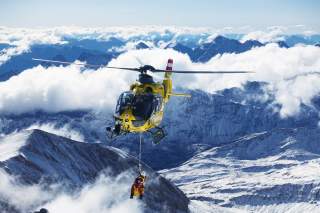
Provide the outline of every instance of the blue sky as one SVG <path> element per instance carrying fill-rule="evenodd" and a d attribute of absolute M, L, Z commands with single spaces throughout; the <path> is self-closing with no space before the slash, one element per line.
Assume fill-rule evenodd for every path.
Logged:
<path fill-rule="evenodd" d="M 86 0 L 64 0 L 0 0 L 0 25 L 12 27 L 48 27 L 66 25 L 71 25 L 93 27 L 110 26 L 139 25 L 167 25 L 180 26 L 203 27 L 238 27 L 250 25 L 255 28 L 263 28 L 269 26 L 280 25 L 284 26 L 295 25 L 304 25 L 313 30 L 320 31 L 320 1 L 316 0 L 160 0 L 156 1 L 150 0 Z"/>

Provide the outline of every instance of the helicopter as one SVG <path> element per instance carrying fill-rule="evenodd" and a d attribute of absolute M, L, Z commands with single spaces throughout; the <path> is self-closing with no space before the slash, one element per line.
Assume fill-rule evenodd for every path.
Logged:
<path fill-rule="evenodd" d="M 181 97 L 192 97 L 188 94 L 176 93 L 173 92 L 172 75 L 173 73 L 184 74 L 219 74 L 252 73 L 249 71 L 197 71 L 177 70 L 173 70 L 173 59 L 168 59 L 165 70 L 157 69 L 150 65 L 145 65 L 138 68 L 130 68 L 108 67 L 111 68 L 121 69 L 140 72 L 138 80 L 130 86 L 130 90 L 122 93 L 118 99 L 114 116 L 114 127 L 106 127 L 109 138 L 112 138 L 119 135 L 129 133 L 141 133 L 150 132 L 154 143 L 157 144 L 165 137 L 165 131 L 160 127 L 164 114 L 164 109 L 170 98 L 174 96 Z M 152 77 L 146 72 L 159 73 L 165 73 L 162 82 L 155 82 Z"/>
<path fill-rule="evenodd" d="M 116 106 L 114 116 L 114 125 L 106 127 L 107 137 L 111 140 L 118 136 L 127 134 L 128 133 L 143 133 L 147 132 L 152 134 L 153 143 L 158 144 L 165 136 L 165 131 L 160 125 L 164 115 L 164 108 L 172 96 L 183 97 L 191 97 L 189 94 L 173 93 L 172 75 L 173 73 L 182 74 L 225 74 L 248 73 L 253 73 L 250 71 L 201 71 L 173 70 L 173 59 L 169 58 L 165 70 L 157 69 L 150 65 L 144 65 L 137 68 L 120 67 L 104 66 L 104 68 L 117 69 L 137 72 L 140 73 L 137 81 L 130 85 L 130 89 L 120 94 Z M 58 61 L 32 58 L 33 60 L 52 63 L 69 64 L 83 65 L 90 67 L 103 67 L 99 65 L 92 65 L 84 63 L 77 63 Z M 155 82 L 152 76 L 148 73 L 165 73 L 162 82 Z"/>

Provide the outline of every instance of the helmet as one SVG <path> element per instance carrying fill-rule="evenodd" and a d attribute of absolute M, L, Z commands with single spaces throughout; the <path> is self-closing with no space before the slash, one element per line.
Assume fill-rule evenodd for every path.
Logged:
<path fill-rule="evenodd" d="M 141 171 L 140 174 L 142 176 L 146 176 L 146 173 L 143 171 Z"/>
<path fill-rule="evenodd" d="M 41 208 L 39 212 L 42 213 L 48 213 L 48 210 L 44 208 Z"/>

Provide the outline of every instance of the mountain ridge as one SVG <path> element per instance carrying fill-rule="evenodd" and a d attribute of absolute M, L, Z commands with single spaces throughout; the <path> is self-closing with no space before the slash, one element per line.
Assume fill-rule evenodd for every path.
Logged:
<path fill-rule="evenodd" d="M 15 147 L 14 155 L 0 162 L 0 166 L 6 173 L 19 178 L 20 184 L 29 185 L 40 184 L 43 186 L 48 187 L 53 184 L 62 184 L 64 188 L 73 191 L 80 187 L 93 182 L 101 172 L 106 171 L 105 175 L 115 177 L 120 174 L 126 172 L 126 179 L 133 181 L 137 173 L 138 161 L 124 152 L 115 148 L 111 148 L 101 144 L 85 143 L 76 141 L 39 130 L 28 130 L 30 131 L 14 134 L 25 134 L 24 141 Z M 168 212 L 188 212 L 188 200 L 181 191 L 146 165 L 143 163 L 143 168 L 149 180 L 146 183 L 146 188 L 145 197 L 143 201 L 146 205 L 144 212 L 164 211 L 164 209 Z M 10 136 L 6 136 L 0 139 L 0 147 L 6 145 L 7 150 L 12 140 L 4 141 Z M 129 194 L 131 183 L 128 183 L 128 193 L 127 198 L 129 198 Z"/>

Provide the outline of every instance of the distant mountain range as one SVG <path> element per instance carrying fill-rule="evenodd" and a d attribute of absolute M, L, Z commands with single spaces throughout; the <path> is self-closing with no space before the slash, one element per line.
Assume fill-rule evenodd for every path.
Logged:
<path fill-rule="evenodd" d="M 68 62 L 72 62 L 76 60 L 85 61 L 88 63 L 96 65 L 103 65 L 107 64 L 110 60 L 116 56 L 111 53 L 103 52 L 96 50 L 86 49 L 82 47 L 78 46 L 62 45 L 35 45 L 31 47 L 30 51 L 14 56 L 8 61 L 0 66 L 0 80 L 6 80 L 12 76 L 17 74 L 25 70 L 41 64 L 46 67 L 51 65 L 60 66 L 60 65 L 43 62 L 33 61 L 32 58 L 40 58 L 52 60 L 60 60 Z"/>
<path fill-rule="evenodd" d="M 26 69 L 31 68 L 40 64 L 47 66 L 57 64 L 42 63 L 30 60 L 33 58 L 40 58 L 52 60 L 61 60 L 69 62 L 72 62 L 76 60 L 85 61 L 88 63 L 96 65 L 106 65 L 112 59 L 117 57 L 127 50 L 123 49 L 127 42 L 132 42 L 132 40 L 124 41 L 112 37 L 107 41 L 91 39 L 76 40 L 78 39 L 65 38 L 67 44 L 55 45 L 36 44 L 32 46 L 30 50 L 19 55 L 14 56 L 6 62 L 0 66 L 0 81 L 6 80 Z M 266 45 L 256 40 L 249 40 L 242 43 L 238 40 L 222 36 L 218 36 L 210 42 L 195 43 L 185 42 L 177 40 L 168 44 L 163 48 L 170 48 L 182 53 L 187 54 L 193 62 L 201 62 L 205 63 L 218 54 L 231 53 L 241 53 L 255 48 Z M 290 36 L 287 40 L 277 42 L 280 47 L 287 48 L 295 44 L 299 41 L 307 44 L 312 43 L 300 36 Z M 151 48 L 142 40 L 138 41 L 134 48 L 135 49 L 144 49 Z M 7 44 L 0 44 L 0 51 L 11 46 Z M 161 40 L 156 40 L 154 44 L 157 48 L 157 46 Z M 195 39 L 193 42 L 197 42 Z"/>
<path fill-rule="evenodd" d="M 206 43 L 201 44 L 199 47 L 192 49 L 179 43 L 175 44 L 171 44 L 167 46 L 167 48 L 171 48 L 179 52 L 188 54 L 192 61 L 197 62 L 207 62 L 213 57 L 218 54 L 231 53 L 239 53 L 247 51 L 253 48 L 254 47 L 258 47 L 263 46 L 263 44 L 257 41 L 247 41 L 244 43 L 239 42 L 238 40 L 230 39 L 226 38 L 222 36 L 217 36 L 212 42 Z"/>
<path fill-rule="evenodd" d="M 78 60 L 97 65 L 105 65 L 112 59 L 117 57 L 126 50 L 120 48 L 125 46 L 127 42 L 137 42 L 134 49 L 144 49 L 151 48 L 144 41 L 153 42 L 155 47 L 158 47 L 161 42 L 165 42 L 169 43 L 163 48 L 171 48 L 177 51 L 188 55 L 193 62 L 207 62 L 213 57 L 218 54 L 231 53 L 239 53 L 244 52 L 256 47 L 260 47 L 266 44 L 255 40 L 249 40 L 242 43 L 238 40 L 244 35 L 238 35 L 228 34 L 224 36 L 218 36 L 210 42 L 199 42 L 202 38 L 201 36 L 187 37 L 178 37 L 172 42 L 174 38 L 158 37 L 156 36 L 152 39 L 145 37 L 133 37 L 127 40 L 111 37 L 107 40 L 91 39 L 77 39 L 69 37 L 62 38 L 67 44 L 59 45 L 41 45 L 37 44 L 33 45 L 29 51 L 13 57 L 8 61 L 0 66 L 0 80 L 5 80 L 21 72 L 26 69 L 36 66 L 40 62 L 31 61 L 31 57 L 38 58 L 43 58 L 51 60 L 56 59 L 64 60 L 68 62 L 72 62 Z M 319 45 L 320 39 L 320 35 L 307 36 L 295 35 L 286 35 L 283 41 L 277 41 L 279 47 L 288 48 L 300 43 L 311 45 Z M 8 44 L 2 43 L 0 46 L 0 51 L 13 46 Z M 46 66 L 53 64 L 41 63 Z"/>
<path fill-rule="evenodd" d="M 284 41 L 287 45 L 291 47 L 297 44 L 315 45 L 316 44 L 320 42 L 320 35 L 317 34 L 308 36 L 301 35 L 295 34 L 297 35 L 286 35 L 282 37 L 284 37 Z"/>
<path fill-rule="evenodd" d="M 206 62 L 210 60 L 210 59 L 218 54 L 231 53 L 240 53 L 245 52 L 253 48 L 258 47 L 264 46 L 265 44 L 259 42 L 254 40 L 249 40 L 242 43 L 239 41 L 234 39 L 230 39 L 222 36 L 217 36 L 212 42 L 204 43 L 193 49 L 179 43 L 171 44 L 168 45 L 167 48 L 171 48 L 179 52 L 183 53 L 188 54 L 191 60 L 195 62 Z M 281 41 L 276 43 L 283 48 L 290 48 L 285 42 Z"/>
<path fill-rule="evenodd" d="M 0 43 L 0 51 L 2 51 L 4 49 L 11 47 L 11 45 L 4 43 Z"/>

